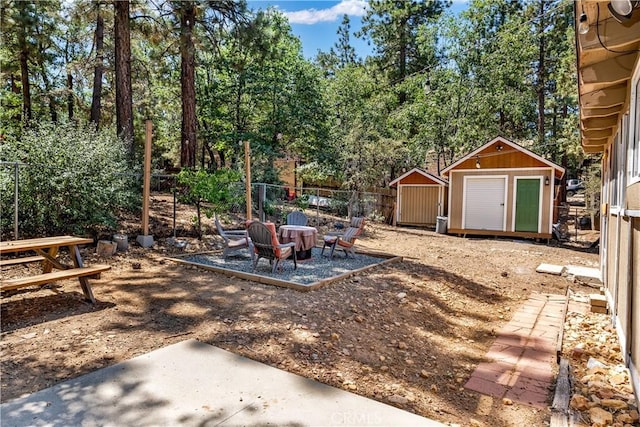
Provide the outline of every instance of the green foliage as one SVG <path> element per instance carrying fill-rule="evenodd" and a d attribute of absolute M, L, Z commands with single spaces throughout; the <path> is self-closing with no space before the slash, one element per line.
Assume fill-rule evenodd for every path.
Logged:
<path fill-rule="evenodd" d="M 309 194 L 305 194 L 295 199 L 295 204 L 298 209 L 303 211 L 309 208 Z"/>
<path fill-rule="evenodd" d="M 154 168 L 178 165 L 182 137 L 181 54 L 179 8 L 196 5 L 193 33 L 195 62 L 195 114 L 197 122 L 198 165 L 207 170 L 243 167 L 243 141 L 250 141 L 253 181 L 280 183 L 274 162 L 282 156 L 297 158 L 303 165 L 298 171 L 304 181 L 333 181 L 355 190 L 371 186 L 383 186 L 407 169 L 416 166 L 439 171 L 459 157 L 498 135 L 518 141 L 536 141 L 535 151 L 571 169 L 580 167 L 584 156 L 579 141 L 572 2 L 561 0 L 471 0 L 466 11 L 456 17 L 446 13 L 450 0 L 420 1 L 370 0 L 360 33 L 375 48 L 372 56 L 361 59 L 355 55 L 350 17 L 343 17 L 334 47 L 326 53 L 320 51 L 314 63 L 303 58 L 300 41 L 293 33 L 286 16 L 274 8 L 248 13 L 244 2 L 195 0 L 188 2 L 131 2 L 132 83 L 137 158 L 141 156 L 143 120 L 153 118 Z M 22 81 L 30 82 L 32 118 L 65 117 L 68 106 L 75 106 L 74 120 L 87 121 L 96 53 L 92 45 L 98 9 L 105 21 L 105 53 L 113 52 L 113 6 L 87 1 L 65 2 L 50 0 L 37 2 L 4 2 L 1 16 L 0 68 L 5 81 L 0 87 L 0 134 L 20 134 L 24 108 Z M 109 126 L 115 116 L 113 72 L 103 74 L 101 127 Z M 28 79 L 23 79 L 20 58 L 22 49 L 28 55 Z M 113 55 L 104 56 L 104 70 L 113 70 Z"/>
<path fill-rule="evenodd" d="M 19 230 L 22 237 L 71 233 L 85 235 L 89 232 L 96 234 L 102 230 L 115 230 L 117 215 L 120 210 L 131 206 L 132 196 L 130 181 L 123 173 L 126 169 L 123 143 L 115 137 L 113 130 L 96 131 L 91 127 L 72 123 L 60 124 L 42 122 L 24 130 L 20 138 L 8 137 L 0 147 L 0 158 L 4 161 L 16 161 L 27 164 L 20 167 L 19 182 Z M 6 235 L 13 227 L 13 182 L 11 168 L 5 165 L 1 170 L 0 193 L 3 207 L 1 215 L 2 233 Z"/>
<path fill-rule="evenodd" d="M 388 78 L 392 81 L 405 78 L 409 74 L 419 71 L 433 62 L 432 52 L 419 45 L 418 31 L 424 26 L 428 24 L 431 19 L 437 18 L 449 2 L 440 0 L 425 1 L 425 2 L 385 0 L 371 0 L 366 14 L 363 18 L 363 24 L 360 35 L 368 35 L 376 46 L 377 55 L 375 60 L 379 65 L 379 69 L 387 73 Z"/>
<path fill-rule="evenodd" d="M 236 185 L 241 178 L 241 174 L 236 171 L 228 169 L 219 169 L 212 173 L 204 170 L 183 169 L 177 176 L 178 182 L 184 186 L 181 192 L 180 201 L 184 203 L 196 204 L 197 212 L 196 225 L 199 237 L 202 235 L 202 229 L 201 214 L 203 210 L 208 218 L 229 209 L 242 201 L 244 196 L 240 186 Z"/>
<path fill-rule="evenodd" d="M 206 216 L 211 217 L 217 213 L 230 209 L 232 206 L 241 202 L 243 196 L 239 193 L 237 184 L 241 178 L 241 174 L 237 171 L 226 169 L 221 169 L 212 173 L 202 170 L 183 169 L 177 176 L 178 182 L 184 185 L 186 190 L 181 199 L 183 202 L 197 204 L 205 202 L 209 205 L 204 209 Z"/>
<path fill-rule="evenodd" d="M 275 202 L 268 199 L 264 201 L 263 206 L 263 212 L 268 216 L 274 216 L 276 212 L 276 206 Z"/>
<path fill-rule="evenodd" d="M 585 187 L 585 205 L 587 210 L 590 214 L 599 213 L 601 196 L 600 194 L 602 178 L 601 177 L 601 168 L 598 163 L 594 162 L 587 168 L 583 176 L 583 180 Z"/>

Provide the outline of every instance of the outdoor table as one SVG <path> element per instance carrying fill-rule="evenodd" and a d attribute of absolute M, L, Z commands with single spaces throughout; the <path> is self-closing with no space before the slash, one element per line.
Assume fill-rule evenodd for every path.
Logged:
<path fill-rule="evenodd" d="M 290 225 L 282 225 L 279 229 L 279 239 L 281 243 L 295 242 L 296 257 L 299 260 L 307 259 L 311 257 L 311 249 L 315 246 L 317 238 L 317 232 L 316 228 L 308 226 Z"/>
<path fill-rule="evenodd" d="M 111 268 L 107 265 L 96 265 L 89 267 L 85 267 L 78 246 L 94 243 L 92 239 L 70 236 L 57 236 L 53 237 L 7 241 L 0 242 L 0 267 L 11 265 L 38 262 L 42 262 L 42 274 L 25 277 L 6 279 L 3 274 L 0 280 L 0 291 L 12 290 L 30 286 L 43 285 L 63 279 L 78 278 L 85 298 L 95 304 L 95 299 L 87 278 L 99 278 L 100 273 Z M 62 264 L 58 258 L 59 249 L 66 246 L 73 261 L 73 265 Z M 10 253 L 22 254 L 15 258 L 7 258 L 3 256 Z M 24 252 L 35 252 L 36 256 L 24 256 Z"/>

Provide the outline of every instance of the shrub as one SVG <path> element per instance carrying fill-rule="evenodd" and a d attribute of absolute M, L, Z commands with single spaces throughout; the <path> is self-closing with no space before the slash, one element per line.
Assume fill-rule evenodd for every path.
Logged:
<path fill-rule="evenodd" d="M 202 237 L 202 228 L 201 215 L 203 210 L 208 219 L 221 212 L 230 210 L 232 206 L 236 204 L 244 198 L 241 187 L 235 185 L 240 180 L 241 176 L 239 172 L 228 169 L 219 169 L 212 173 L 202 170 L 183 169 L 177 176 L 178 182 L 184 186 L 181 192 L 180 200 L 184 203 L 195 204 L 197 214 L 195 220 L 198 237 Z"/>
<path fill-rule="evenodd" d="M 102 230 L 116 228 L 117 212 L 131 201 L 129 178 L 123 174 L 127 169 L 124 145 L 110 130 L 95 131 L 92 127 L 73 123 L 58 124 L 50 123 L 40 123 L 24 130 L 20 138 L 8 137 L 0 147 L 0 158 L 5 161 L 17 161 L 27 164 L 20 167 L 19 180 L 19 230 L 22 236 L 36 236 L 69 233 L 86 235 L 88 231 L 95 235 Z M 0 195 L 3 208 L 0 216 L 2 233 L 6 235 L 13 225 L 13 171 L 5 165 L 1 170 Z"/>

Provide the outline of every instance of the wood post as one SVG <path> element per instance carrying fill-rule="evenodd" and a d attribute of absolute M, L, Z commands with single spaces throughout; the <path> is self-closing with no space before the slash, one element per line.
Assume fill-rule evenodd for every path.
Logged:
<path fill-rule="evenodd" d="M 145 236 L 149 235 L 149 213 L 150 191 L 151 160 L 152 127 L 152 120 L 146 120 L 145 127 L 145 140 L 144 163 L 143 192 L 143 201 L 142 224 L 142 231 Z"/>
<path fill-rule="evenodd" d="M 248 140 L 244 142 L 245 155 L 245 159 L 246 189 L 246 220 L 249 221 L 252 219 L 252 209 L 251 186 L 251 179 L 250 156 L 250 145 Z"/>

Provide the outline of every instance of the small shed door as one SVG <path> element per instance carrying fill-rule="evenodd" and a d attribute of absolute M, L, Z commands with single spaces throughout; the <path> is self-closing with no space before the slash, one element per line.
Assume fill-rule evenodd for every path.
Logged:
<path fill-rule="evenodd" d="M 526 179 L 517 178 L 516 183 L 515 231 L 528 232 L 539 232 L 540 205 L 540 186 L 541 182 L 540 178 Z"/>
<path fill-rule="evenodd" d="M 463 228 L 468 229 L 505 231 L 505 201 L 506 177 L 467 177 L 465 181 L 464 218 Z"/>
<path fill-rule="evenodd" d="M 408 224 L 435 224 L 439 206 L 439 196 L 440 192 L 439 187 L 434 185 L 428 186 L 408 186 L 404 185 L 400 187 L 400 212 L 398 222 Z"/>

